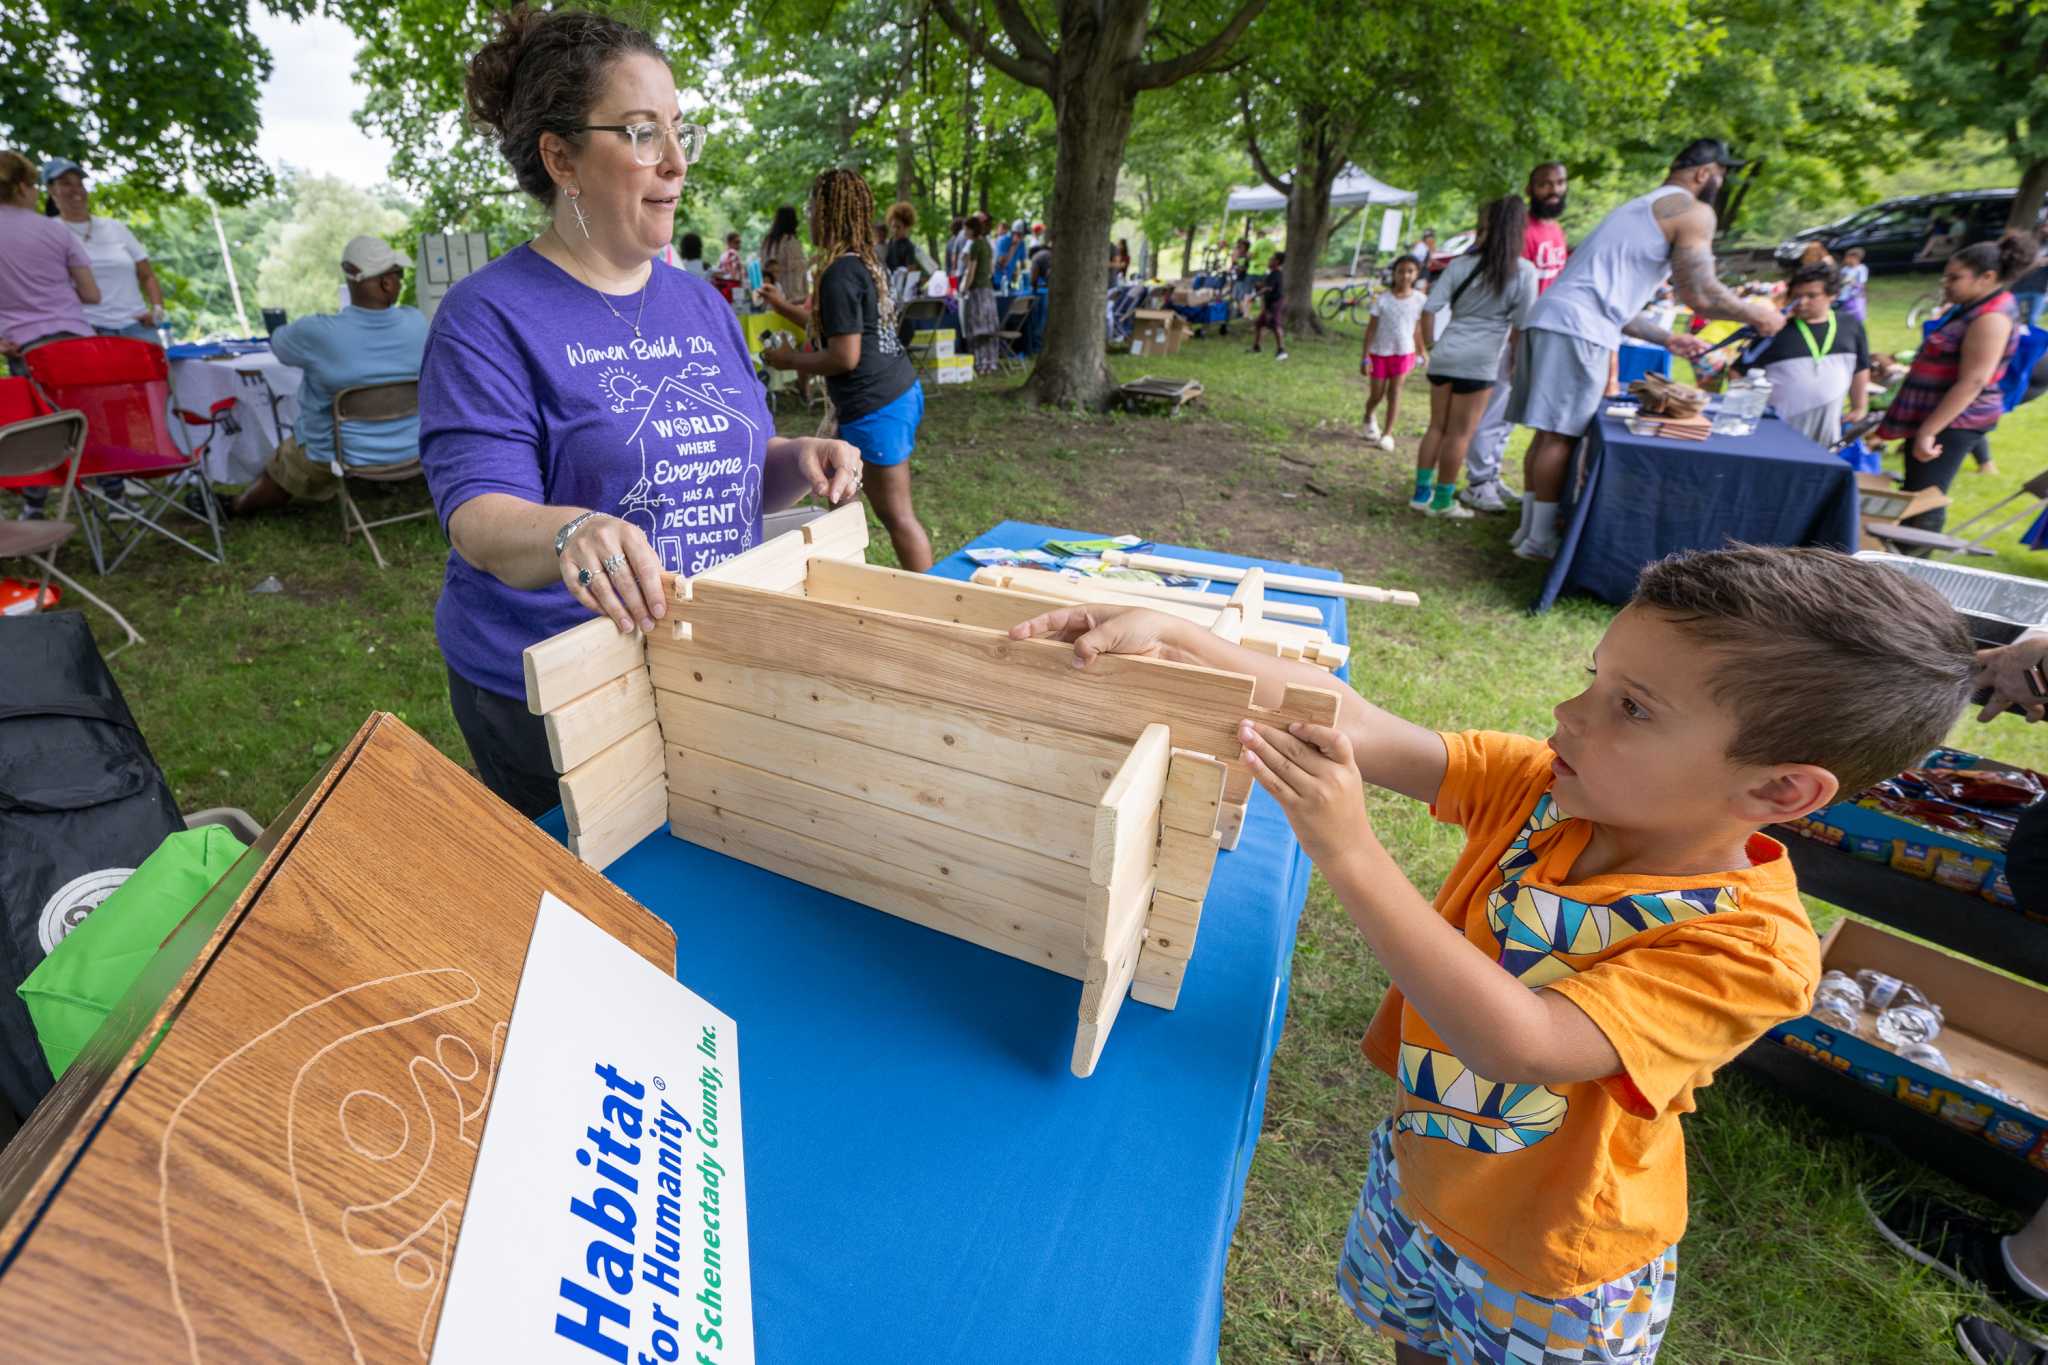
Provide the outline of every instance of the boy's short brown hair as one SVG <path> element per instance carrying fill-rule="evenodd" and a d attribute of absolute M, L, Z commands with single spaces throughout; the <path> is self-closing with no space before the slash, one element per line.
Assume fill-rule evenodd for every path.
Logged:
<path fill-rule="evenodd" d="M 1908 767 L 1944 741 L 1973 689 L 1974 655 L 1970 635 L 1961 616 L 1931 587 L 1891 568 L 1830 550 L 1736 546 L 1720 550 L 1677 554 L 1646 567 L 1640 576 L 1631 605 L 1655 609 L 1717 656 L 1708 679 L 1709 690 L 1738 720 L 1729 760 L 1745 765 L 1813 764 L 1834 773 L 1845 797 Z"/>

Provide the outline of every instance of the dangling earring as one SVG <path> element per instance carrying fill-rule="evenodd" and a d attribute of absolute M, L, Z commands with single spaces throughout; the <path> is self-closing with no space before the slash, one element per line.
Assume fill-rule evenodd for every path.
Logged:
<path fill-rule="evenodd" d="M 579 191 L 573 187 L 568 187 L 565 192 L 579 227 L 587 240 L 590 235 L 586 216 L 580 205 L 579 200 L 580 196 Z"/>

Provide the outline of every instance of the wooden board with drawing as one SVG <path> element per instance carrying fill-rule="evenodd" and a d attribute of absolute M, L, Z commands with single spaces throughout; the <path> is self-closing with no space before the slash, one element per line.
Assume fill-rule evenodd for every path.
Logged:
<path fill-rule="evenodd" d="M 526 656 L 529 708 L 545 717 L 577 853 L 599 868 L 665 824 L 675 836 L 1083 982 L 1071 1066 L 1079 1077 L 1092 1073 L 1125 996 L 1171 1010 L 1198 938 L 1200 912 L 1218 850 L 1234 847 L 1252 784 L 1236 734 L 1243 719 L 1330 723 L 1339 703 L 1335 689 L 1288 686 L 1275 709 L 1256 706 L 1251 676 L 1149 658 L 1105 657 L 1083 672 L 1061 643 L 1011 640 L 1009 627 L 1073 600 L 1032 590 L 1026 578 L 1004 586 L 929 577 L 866 564 L 865 508 L 846 506 L 688 579 L 670 578 L 670 615 L 644 640 L 598 618 L 533 647 Z M 1225 638 L 1253 638 L 1290 657 L 1338 649 L 1296 622 L 1268 622 L 1257 570 L 1207 616 Z"/>

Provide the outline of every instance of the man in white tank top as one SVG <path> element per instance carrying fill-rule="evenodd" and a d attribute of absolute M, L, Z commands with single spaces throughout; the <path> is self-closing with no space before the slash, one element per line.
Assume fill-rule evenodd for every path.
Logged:
<path fill-rule="evenodd" d="M 1743 321 L 1768 337 L 1783 328 L 1783 315 L 1766 300 L 1745 301 L 1719 282 L 1711 247 L 1718 223 L 1712 204 L 1735 161 L 1720 140 L 1700 138 L 1679 152 L 1663 185 L 1613 210 L 1578 247 L 1535 309 L 1520 339 L 1507 420 L 1536 429 L 1525 462 L 1522 524 L 1513 539 L 1516 554 L 1529 559 L 1553 559 L 1557 549 L 1557 505 L 1571 449 L 1595 418 L 1607 384 L 1610 357 L 1624 334 L 1664 346 L 1689 359 L 1705 349 L 1694 336 L 1672 334 L 1639 316 L 1668 276 L 1680 298 L 1698 315 Z"/>

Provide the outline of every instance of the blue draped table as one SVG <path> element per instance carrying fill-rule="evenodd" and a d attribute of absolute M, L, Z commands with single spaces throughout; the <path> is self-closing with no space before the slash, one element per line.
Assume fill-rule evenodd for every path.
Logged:
<path fill-rule="evenodd" d="M 1575 501 L 1561 510 L 1561 547 L 1532 610 L 1546 611 L 1563 591 L 1578 590 L 1616 604 L 1628 601 L 1641 568 L 1675 551 L 1721 547 L 1731 542 L 1781 546 L 1820 545 L 1853 552 L 1859 541 L 1858 492 L 1851 466 L 1773 416 L 1767 416 L 1749 437 L 1713 436 L 1698 442 L 1633 435 L 1622 420 L 1602 414 L 1574 455 L 1565 487 L 1579 489 Z"/>
<path fill-rule="evenodd" d="M 1225 1263 L 1263 1114 L 1267 1073 L 1286 1013 L 1289 964 L 1311 869 L 1275 803 L 1256 789 L 1237 851 L 1221 854 L 1177 1009 L 1169 1012 L 1126 1001 L 1093 1077 L 1078 1080 L 1068 1071 L 1081 984 L 656 832 L 606 870 L 612 880 L 677 930 L 679 979 L 738 1022 L 757 1355 L 764 1362 L 1176 1362 L 1211 1365 L 1217 1353 Z M 1021 548 L 1086 533 L 1006 521 L 973 543 Z M 1329 578 L 1329 571 L 1162 546 L 1183 557 Z M 1274 593 L 1275 598 L 1322 607 L 1333 640 L 1347 638 L 1339 600 Z M 934 572 L 966 579 L 975 565 L 957 553 Z M 559 809 L 539 821 L 558 840 L 564 833 Z"/>

